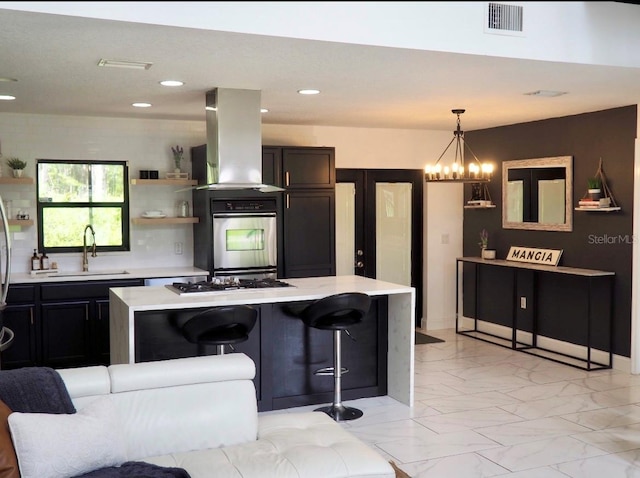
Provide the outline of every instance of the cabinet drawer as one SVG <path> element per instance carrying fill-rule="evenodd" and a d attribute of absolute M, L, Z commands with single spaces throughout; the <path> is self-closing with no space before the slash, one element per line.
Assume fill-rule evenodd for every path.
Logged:
<path fill-rule="evenodd" d="M 93 281 L 80 283 L 74 282 L 64 282 L 52 284 L 41 284 L 41 297 L 42 301 L 51 300 L 83 299 L 94 298 L 107 298 L 109 295 L 109 288 L 118 287 L 123 287 L 140 286 L 144 285 L 143 280 L 139 279 L 127 279 L 123 280 L 103 281 Z"/>
<path fill-rule="evenodd" d="M 35 286 L 31 285 L 10 285 L 9 290 L 7 296 L 7 304 L 24 303 L 32 303 L 35 299 Z"/>

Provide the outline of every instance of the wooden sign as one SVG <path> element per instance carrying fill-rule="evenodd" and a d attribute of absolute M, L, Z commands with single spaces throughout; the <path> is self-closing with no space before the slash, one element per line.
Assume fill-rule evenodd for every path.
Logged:
<path fill-rule="evenodd" d="M 527 247 L 511 246 L 508 254 L 506 260 L 555 266 L 557 266 L 563 251 L 561 250 L 531 248 Z"/>

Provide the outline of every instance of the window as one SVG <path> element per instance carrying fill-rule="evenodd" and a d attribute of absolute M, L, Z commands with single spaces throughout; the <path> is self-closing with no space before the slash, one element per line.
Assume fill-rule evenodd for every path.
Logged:
<path fill-rule="evenodd" d="M 91 224 L 95 232 L 97 251 L 128 251 L 129 249 L 128 165 L 125 161 L 61 160 L 40 159 L 37 163 L 37 190 L 38 246 L 41 251 L 52 252 L 82 252 L 86 224 Z M 92 237 L 87 237 L 88 244 L 92 244 Z"/>

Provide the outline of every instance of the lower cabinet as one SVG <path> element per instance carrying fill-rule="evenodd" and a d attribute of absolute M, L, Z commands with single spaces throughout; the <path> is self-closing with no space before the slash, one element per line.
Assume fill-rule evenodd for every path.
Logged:
<path fill-rule="evenodd" d="M 45 366 L 53 368 L 65 368 L 92 365 L 106 365 L 110 364 L 109 353 L 109 287 L 143 286 L 145 281 L 136 279 L 125 280 L 46 283 L 30 286 L 10 285 L 4 317 L 5 326 L 13 330 L 15 334 L 14 343 L 1 355 L 1 368 L 6 369 L 18 368 L 26 366 Z"/>
<path fill-rule="evenodd" d="M 38 321 L 36 305 L 36 286 L 30 285 L 11 285 L 7 297 L 7 305 L 3 314 L 3 324 L 14 332 L 14 339 L 9 348 L 2 352 L 0 359 L 2 369 L 11 369 L 38 365 L 37 351 L 38 335 Z"/>

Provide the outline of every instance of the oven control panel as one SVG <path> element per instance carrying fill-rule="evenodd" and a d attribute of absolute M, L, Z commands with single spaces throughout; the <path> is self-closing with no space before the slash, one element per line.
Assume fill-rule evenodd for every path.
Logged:
<path fill-rule="evenodd" d="M 273 199 L 238 199 L 236 200 L 216 200 L 212 201 L 212 213 L 221 212 L 276 212 L 276 201 Z"/>

